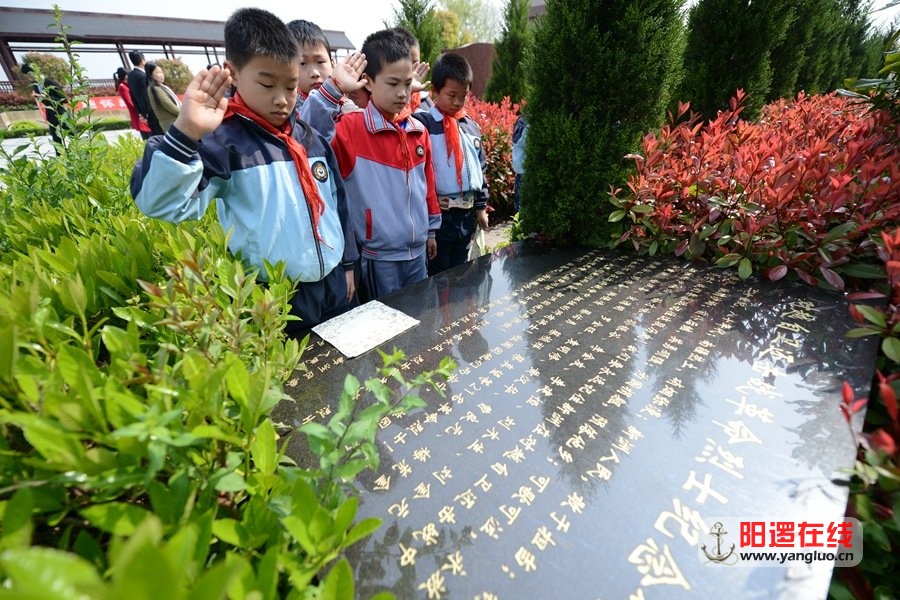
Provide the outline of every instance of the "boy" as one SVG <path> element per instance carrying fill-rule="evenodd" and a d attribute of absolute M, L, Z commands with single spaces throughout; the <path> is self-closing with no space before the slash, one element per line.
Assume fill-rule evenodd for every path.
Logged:
<path fill-rule="evenodd" d="M 294 20 L 287 24 L 299 47 L 300 53 L 300 76 L 298 90 L 297 108 L 301 118 L 330 140 L 333 136 L 335 119 L 343 112 L 351 112 L 359 109 L 351 99 L 363 90 L 364 83 L 360 78 L 366 65 L 365 56 L 358 52 L 352 54 L 336 65 L 332 58 L 331 49 L 327 37 L 318 25 L 305 20 Z"/>
<path fill-rule="evenodd" d="M 437 253 L 428 266 L 430 276 L 468 261 L 470 243 L 477 227 L 488 229 L 487 203 L 488 189 L 485 176 L 486 157 L 482 147 L 480 127 L 465 113 L 465 103 L 473 78 L 471 67 L 463 56 L 446 52 L 438 58 L 433 69 L 434 106 L 427 112 L 417 112 L 412 115 L 424 124 L 431 138 L 434 155 L 435 184 L 442 217 L 440 230 L 436 233 Z"/>
<path fill-rule="evenodd" d="M 410 49 L 410 56 L 415 69 L 414 80 L 410 103 L 411 109 L 413 113 L 421 111 L 426 112 L 433 108 L 434 104 L 426 90 L 429 83 L 423 81 L 429 67 L 428 63 L 421 63 L 421 57 L 420 46 L 417 38 L 407 29 L 401 26 L 392 28 L 403 37 Z"/>
<path fill-rule="evenodd" d="M 363 277 L 370 298 L 376 298 L 427 278 L 427 259 L 432 259 L 436 252 L 435 232 L 440 228 L 441 214 L 435 193 L 430 139 L 422 124 L 411 118 L 408 104 L 414 71 L 407 44 L 396 31 L 384 30 L 371 34 L 365 41 L 361 50 L 368 60 L 363 76 L 370 99 L 364 111 L 344 114 L 336 124 L 336 134 L 332 143 L 346 188 L 357 240 L 361 247 Z"/>
<path fill-rule="evenodd" d="M 200 72 L 186 89 L 181 113 L 165 135 L 151 139 L 132 176 L 131 190 L 137 206 L 149 216 L 176 223 L 201 217 L 214 199 L 223 229 L 230 230 L 229 249 L 258 271 L 260 280 L 265 280 L 264 262 L 285 262 L 287 274 L 300 283 L 291 301 L 292 313 L 303 320 L 290 322 L 287 333 L 295 335 L 346 310 L 354 291 L 352 265 L 358 256 L 345 202 L 344 190 L 331 149 L 323 138 L 295 116 L 294 109 L 300 71 L 296 44 L 288 28 L 275 15 L 259 9 L 240 9 L 225 24 L 225 67 Z M 234 82 L 235 92 L 231 99 L 224 96 Z"/>

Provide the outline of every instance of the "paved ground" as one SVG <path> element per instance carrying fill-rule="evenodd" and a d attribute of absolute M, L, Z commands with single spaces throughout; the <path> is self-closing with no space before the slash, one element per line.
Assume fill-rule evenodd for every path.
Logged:
<path fill-rule="evenodd" d="M 28 155 L 34 157 L 45 156 L 53 152 L 49 136 L 36 136 L 33 143 L 27 138 L 14 138 L 2 140 L 2 146 L 4 153 L 0 153 L 0 168 L 5 167 L 7 162 L 5 157 L 5 153 L 11 153 L 15 149 L 24 144 L 29 144 Z M 101 133 L 109 140 L 112 141 L 124 135 L 133 135 L 137 137 L 137 133 L 129 129 L 123 130 L 105 131 Z"/>

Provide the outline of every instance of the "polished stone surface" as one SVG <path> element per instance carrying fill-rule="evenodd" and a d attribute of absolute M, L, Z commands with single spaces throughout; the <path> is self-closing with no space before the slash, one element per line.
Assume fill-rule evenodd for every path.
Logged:
<path fill-rule="evenodd" d="M 362 476 L 360 516 L 380 516 L 385 525 L 350 553 L 361 598 L 387 588 L 402 598 L 824 598 L 833 565 L 819 563 L 770 568 L 710 566 L 700 559 L 700 544 L 715 544 L 708 532 L 718 516 L 763 521 L 840 522 L 848 499 L 840 469 L 853 465 L 855 443 L 839 409 L 842 381 L 850 381 L 860 397 L 868 392 L 876 348 L 873 342 L 843 337 L 852 324 L 843 297 L 800 284 L 737 280 L 736 273 L 678 261 L 582 250 L 541 250 L 519 243 L 381 300 L 421 320 L 421 324 L 384 345 L 406 351 L 406 375 L 435 367 L 442 356 L 451 356 L 460 364 L 441 396 L 424 393 L 429 407 L 382 424 L 378 435 L 382 456 L 380 471 Z M 304 355 L 310 372 L 298 374 L 286 391 L 299 402 L 280 404 L 274 417 L 289 424 L 328 419 L 348 371 L 365 380 L 381 363 L 374 351 L 349 361 L 317 339 Z"/>

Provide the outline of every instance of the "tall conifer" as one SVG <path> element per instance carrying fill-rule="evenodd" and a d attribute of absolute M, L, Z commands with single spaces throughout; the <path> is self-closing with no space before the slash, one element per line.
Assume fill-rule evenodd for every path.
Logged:
<path fill-rule="evenodd" d="M 504 97 L 508 97 L 514 102 L 520 102 L 526 95 L 527 84 L 523 69 L 526 52 L 531 40 L 528 17 L 530 5 L 529 0 L 508 0 L 505 9 L 505 21 L 501 37 L 494 45 L 496 54 L 493 61 L 492 72 L 485 94 L 485 100 L 492 102 L 500 102 Z"/>
<path fill-rule="evenodd" d="M 607 223 L 612 209 L 609 197 L 610 187 L 621 185 L 630 162 L 623 156 L 636 150 L 642 134 L 662 123 L 666 107 L 679 75 L 683 42 L 682 0 L 547 0 L 546 13 L 537 23 L 528 71 L 531 90 L 526 111 L 529 124 L 520 216 L 524 233 L 540 231 L 561 242 L 589 244 L 608 243 L 614 225 Z"/>

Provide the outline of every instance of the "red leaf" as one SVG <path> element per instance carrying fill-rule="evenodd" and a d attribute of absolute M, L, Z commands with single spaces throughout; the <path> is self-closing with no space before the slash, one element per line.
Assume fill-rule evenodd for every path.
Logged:
<path fill-rule="evenodd" d="M 870 446 L 875 449 L 883 451 L 889 455 L 892 455 L 896 452 L 897 448 L 895 440 L 886 432 L 882 429 L 879 429 L 867 435 Z"/>
<path fill-rule="evenodd" d="M 891 385 L 887 382 L 881 382 L 879 385 L 881 397 L 892 421 L 896 424 L 898 423 L 898 405 L 896 395 Z"/>
<path fill-rule="evenodd" d="M 855 414 L 865 407 L 867 403 L 867 399 L 863 398 L 855 401 L 851 404 L 850 409 L 851 414 Z"/>
<path fill-rule="evenodd" d="M 781 279 L 786 275 L 788 271 L 788 267 L 785 265 L 780 265 L 769 270 L 767 276 L 772 281 L 777 281 Z"/>
<path fill-rule="evenodd" d="M 879 300 L 885 298 L 885 295 L 881 293 L 870 291 L 864 292 L 854 292 L 847 295 L 847 299 L 850 301 L 877 299 Z"/>
<path fill-rule="evenodd" d="M 848 382 L 843 382 L 843 402 L 848 405 L 853 401 L 854 397 L 853 389 Z"/>
<path fill-rule="evenodd" d="M 844 282 L 840 275 L 831 269 L 823 266 L 819 269 L 827 282 L 838 290 L 843 291 L 844 289 Z"/>

